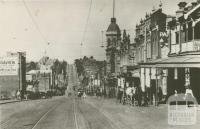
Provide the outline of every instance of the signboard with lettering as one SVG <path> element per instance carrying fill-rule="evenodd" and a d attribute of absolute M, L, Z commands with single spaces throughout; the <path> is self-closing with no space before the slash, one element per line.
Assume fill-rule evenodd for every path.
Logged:
<path fill-rule="evenodd" d="M 5 76 L 14 75 L 18 75 L 18 67 L 19 69 L 18 57 L 0 57 L 0 76 Z"/>
<path fill-rule="evenodd" d="M 160 32 L 160 40 L 159 40 L 161 47 L 165 46 L 168 41 L 168 33 L 166 32 Z"/>

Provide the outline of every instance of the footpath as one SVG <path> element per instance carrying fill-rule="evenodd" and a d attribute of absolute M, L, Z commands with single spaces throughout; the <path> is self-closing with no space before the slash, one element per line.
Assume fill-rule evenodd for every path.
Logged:
<path fill-rule="evenodd" d="M 177 125 L 169 125 L 168 122 L 168 106 L 167 104 L 163 104 L 156 107 L 157 106 L 142 107 L 126 105 L 122 105 L 122 104 L 116 101 L 116 99 L 111 99 L 92 97 L 88 96 L 84 101 L 99 109 L 100 113 L 101 112 L 111 120 L 117 125 L 119 129 L 127 128 L 148 129 L 161 129 L 159 128 L 166 129 L 186 129 L 190 128 L 195 129 L 199 129 L 200 125 L 200 111 L 197 111 L 197 115 L 196 122 L 194 125 L 186 125 L 188 126 L 182 125 L 183 126 Z"/>
<path fill-rule="evenodd" d="M 23 100 L 11 99 L 9 100 L 0 100 L 0 106 L 2 104 L 13 103 L 23 101 L 25 100 Z"/>

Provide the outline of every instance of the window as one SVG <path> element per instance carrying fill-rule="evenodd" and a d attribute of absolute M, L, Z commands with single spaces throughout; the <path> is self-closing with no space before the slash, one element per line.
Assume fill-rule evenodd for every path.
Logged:
<path fill-rule="evenodd" d="M 200 22 L 196 24 L 194 32 L 195 35 L 194 36 L 195 39 L 200 39 Z"/>
<path fill-rule="evenodd" d="M 182 27 L 181 34 L 181 43 L 185 43 L 186 41 L 186 25 L 185 23 Z"/>
<path fill-rule="evenodd" d="M 110 46 L 111 45 L 111 41 L 109 37 L 107 40 L 107 46 Z"/>
<path fill-rule="evenodd" d="M 151 57 L 151 44 L 149 43 L 147 43 L 147 58 L 150 59 Z"/>
<path fill-rule="evenodd" d="M 176 32 L 176 44 L 179 44 L 179 32 Z"/>
<path fill-rule="evenodd" d="M 116 40 L 116 38 L 113 38 L 113 45 L 116 46 L 117 45 Z"/>
<path fill-rule="evenodd" d="M 189 22 L 188 25 L 188 41 L 189 41 L 193 40 L 193 33 L 192 22 Z"/>

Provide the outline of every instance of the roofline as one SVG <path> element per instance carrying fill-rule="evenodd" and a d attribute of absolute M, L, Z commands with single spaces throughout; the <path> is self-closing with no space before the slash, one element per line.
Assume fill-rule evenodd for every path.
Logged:
<path fill-rule="evenodd" d="M 199 4 L 196 6 L 191 10 L 185 14 L 184 13 L 184 18 L 187 19 L 189 15 L 193 13 L 196 9 L 200 8 L 200 4 Z"/>

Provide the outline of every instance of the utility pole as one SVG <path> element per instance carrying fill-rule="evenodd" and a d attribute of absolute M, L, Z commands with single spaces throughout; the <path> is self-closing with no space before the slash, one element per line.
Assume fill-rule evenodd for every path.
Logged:
<path fill-rule="evenodd" d="M 19 76 L 18 74 L 19 78 L 19 86 L 18 91 L 19 89 L 20 95 L 21 95 L 21 55 L 19 51 L 18 54 L 18 59 L 19 63 L 18 61 L 19 65 L 19 69 L 17 70 L 19 70 L 18 72 Z M 22 97 L 22 96 L 19 97 L 23 98 Z"/>

